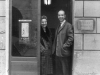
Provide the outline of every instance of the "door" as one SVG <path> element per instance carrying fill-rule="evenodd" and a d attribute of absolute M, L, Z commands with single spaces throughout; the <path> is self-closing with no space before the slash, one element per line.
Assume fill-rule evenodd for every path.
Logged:
<path fill-rule="evenodd" d="M 9 61 L 10 67 L 9 65 L 10 69 L 10 74 L 8 75 L 39 75 L 39 54 L 40 56 L 39 52 L 40 48 L 39 49 L 40 45 L 39 47 L 40 40 L 39 42 L 40 34 L 40 11 L 39 7 L 40 3 L 40 0 L 10 0 L 12 4 L 12 6 L 10 3 L 10 13 L 12 13 L 12 16 L 11 14 L 9 15 L 13 17 L 10 17 L 10 25 L 11 23 L 10 28 L 10 63 Z"/>

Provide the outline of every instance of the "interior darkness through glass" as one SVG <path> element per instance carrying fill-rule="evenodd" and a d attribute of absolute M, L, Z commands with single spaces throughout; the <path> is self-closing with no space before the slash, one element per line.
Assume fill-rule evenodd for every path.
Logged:
<path fill-rule="evenodd" d="M 32 1 L 33 0 L 20 0 L 22 1 L 18 0 L 12 0 L 12 48 L 11 52 L 12 56 L 23 57 L 36 57 L 37 55 L 37 44 L 36 46 L 37 42 L 37 35 L 36 37 L 37 33 L 37 25 L 36 27 L 37 23 L 35 26 L 35 23 L 32 15 L 35 14 L 31 12 L 33 11 L 32 4 L 31 5 Z M 26 36 L 27 34 L 27 38 Z"/>

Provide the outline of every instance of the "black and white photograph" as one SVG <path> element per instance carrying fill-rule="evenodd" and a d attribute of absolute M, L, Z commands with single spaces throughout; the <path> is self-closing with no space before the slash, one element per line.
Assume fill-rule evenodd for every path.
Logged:
<path fill-rule="evenodd" d="M 100 23 L 100 0 L 0 0 L 0 75 L 100 75 Z"/>

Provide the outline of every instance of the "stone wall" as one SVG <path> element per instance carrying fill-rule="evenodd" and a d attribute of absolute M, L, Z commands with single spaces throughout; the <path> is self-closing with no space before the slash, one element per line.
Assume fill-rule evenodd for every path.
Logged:
<path fill-rule="evenodd" d="M 6 40 L 5 35 L 6 37 L 6 1 L 4 0 L 0 0 L 0 75 L 5 75 L 6 73 L 6 61 L 7 63 L 6 58 L 6 47 L 5 46 Z"/>
<path fill-rule="evenodd" d="M 75 35 L 74 33 L 75 40 L 74 45 L 75 43 L 74 50 L 74 54 L 73 69 L 73 75 L 100 75 L 100 0 L 75 0 L 74 3 L 75 3 L 74 6 L 75 4 L 74 8 L 75 12 L 74 23 L 74 29 Z M 80 30 L 79 31 L 77 27 L 78 23 L 77 23 L 79 19 L 84 19 L 91 20 L 91 18 L 94 22 L 94 30 L 92 31 L 86 31 L 84 32 Z"/>

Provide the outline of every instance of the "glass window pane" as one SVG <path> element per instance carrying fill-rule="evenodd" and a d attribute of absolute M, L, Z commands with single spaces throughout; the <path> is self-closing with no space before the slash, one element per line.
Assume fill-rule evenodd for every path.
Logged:
<path fill-rule="evenodd" d="M 36 24 L 35 26 L 32 19 L 32 15 L 31 17 L 32 13 L 32 10 L 28 10 L 32 8 L 30 6 L 27 10 L 28 5 L 16 5 L 16 7 L 13 1 L 12 12 L 12 56 L 16 56 L 20 57 L 18 56 L 25 57 L 33 57 L 38 55 L 36 55 L 37 53 L 37 44 L 36 46 L 37 42 L 37 29 Z M 26 12 L 27 14 L 24 13 Z M 29 15 L 30 13 L 31 15 Z M 21 8 L 22 7 L 24 8 Z"/>

